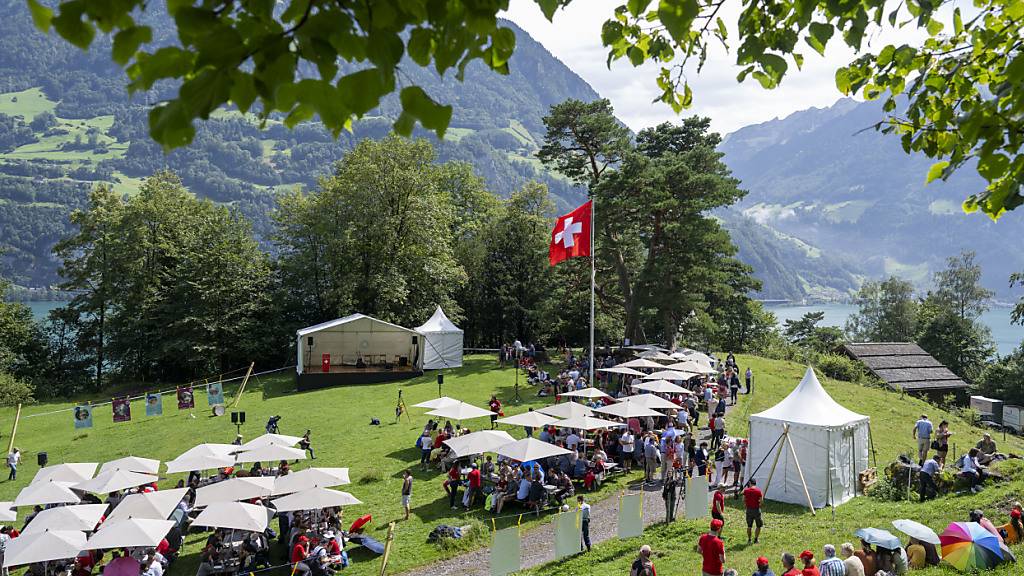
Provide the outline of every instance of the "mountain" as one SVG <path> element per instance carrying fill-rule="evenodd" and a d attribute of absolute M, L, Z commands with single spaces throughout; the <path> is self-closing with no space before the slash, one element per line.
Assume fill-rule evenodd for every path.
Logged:
<path fill-rule="evenodd" d="M 794 239 L 818 252 L 834 269 L 820 275 L 821 289 L 849 293 L 850 278 L 896 274 L 910 280 L 923 289 L 929 287 L 933 272 L 944 267 L 946 258 L 965 250 L 974 250 L 983 269 L 983 283 L 1002 297 L 1009 297 L 1008 275 L 1024 269 L 1024 223 L 1019 214 L 1009 213 L 996 223 L 979 214 L 965 215 L 959 205 L 966 196 L 984 188 L 984 181 L 968 166 L 946 181 L 925 185 L 924 178 L 932 161 L 920 154 L 906 155 L 897 136 L 884 135 L 870 128 L 883 117 L 880 103 L 843 100 L 828 108 L 800 111 L 787 117 L 743 128 L 729 135 L 721 146 L 725 161 L 749 193 L 732 211 L 730 226 L 741 252 L 763 254 L 737 230 L 752 221 L 764 229 L 750 234 L 763 236 L 766 230 L 779 237 Z M 786 287 L 783 283 L 773 282 L 772 288 Z M 813 292 L 804 292 L 804 297 L 813 297 Z"/>
<path fill-rule="evenodd" d="M 0 275 L 25 286 L 47 286 L 57 281 L 57 265 L 50 252 L 53 243 L 70 232 L 67 214 L 83 205 L 89 190 L 99 182 L 108 182 L 122 193 L 134 194 L 143 178 L 164 167 L 176 171 L 195 194 L 234 206 L 254 221 L 257 233 L 267 237 L 276 189 L 298 185 L 315 186 L 318 178 L 360 138 L 386 136 L 399 109 L 397 97 L 389 96 L 375 113 L 355 123 L 353 132 L 335 140 L 317 123 L 311 122 L 290 130 L 273 119 L 263 131 L 252 118 L 227 110 L 198 125 L 193 144 L 167 155 L 147 137 L 147 104 L 171 96 L 177 88 L 167 82 L 144 94 L 129 97 L 125 90 L 126 76 L 109 58 L 109 40 L 98 38 L 94 48 L 84 53 L 56 37 L 37 32 L 23 0 L 0 0 L 0 107 Z M 504 23 L 516 32 L 517 46 L 507 77 L 494 74 L 478 61 L 470 65 L 461 84 L 450 74 L 443 78 L 410 62 L 402 66 L 403 81 L 419 84 L 436 99 L 453 104 L 455 110 L 446 139 L 439 142 L 425 131 L 417 134 L 434 140 L 439 159 L 470 161 L 494 191 L 505 196 L 530 179 L 546 182 L 560 209 L 579 203 L 584 193 L 564 179 L 545 171 L 533 155 L 545 135 L 542 119 L 551 105 L 572 97 L 590 102 L 600 96 L 583 80 L 512 22 Z M 161 6 L 155 3 L 146 17 L 154 30 L 156 45 L 174 42 Z"/>

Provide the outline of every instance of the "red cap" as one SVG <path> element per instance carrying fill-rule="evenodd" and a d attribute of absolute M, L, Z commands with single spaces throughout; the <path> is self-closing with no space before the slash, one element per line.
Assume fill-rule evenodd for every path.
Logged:
<path fill-rule="evenodd" d="M 807 560 L 815 558 L 814 557 L 814 553 L 809 550 L 804 550 L 804 551 L 800 553 L 799 557 L 802 559 Z"/>
<path fill-rule="evenodd" d="M 769 561 L 766 557 L 762 556 L 759 556 L 756 560 L 756 564 L 759 566 L 767 566 L 769 565 Z"/>
<path fill-rule="evenodd" d="M 307 542 L 310 540 L 304 535 L 300 535 L 297 539 L 297 541 L 302 542 Z"/>
<path fill-rule="evenodd" d="M 1021 511 L 1016 509 L 1012 509 L 1010 513 L 1011 518 L 1020 520 L 1021 516 Z"/>
<path fill-rule="evenodd" d="M 710 529 L 713 531 L 719 531 L 723 526 L 723 522 L 720 520 L 716 518 L 711 521 L 710 525 Z"/>

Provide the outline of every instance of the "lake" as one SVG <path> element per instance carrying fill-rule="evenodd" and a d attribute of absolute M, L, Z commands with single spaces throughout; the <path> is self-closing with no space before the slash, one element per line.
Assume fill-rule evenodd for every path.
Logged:
<path fill-rule="evenodd" d="M 50 311 L 67 304 L 67 301 L 26 301 L 25 304 L 31 309 L 33 316 L 38 322 L 46 319 Z"/>
<path fill-rule="evenodd" d="M 990 309 L 980 317 L 981 322 L 988 326 L 995 341 L 999 355 L 1006 355 L 1012 352 L 1024 339 L 1024 326 L 1010 324 L 1010 308 L 999 307 Z M 780 324 L 790 319 L 794 320 L 798 319 L 808 312 L 821 311 L 825 313 L 824 320 L 818 325 L 843 327 L 848 317 L 857 311 L 857 306 L 852 304 L 821 304 L 817 305 L 771 305 L 765 307 L 775 314 Z"/>

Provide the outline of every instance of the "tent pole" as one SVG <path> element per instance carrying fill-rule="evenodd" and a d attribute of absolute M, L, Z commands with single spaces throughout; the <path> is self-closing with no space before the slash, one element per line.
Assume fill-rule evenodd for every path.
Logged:
<path fill-rule="evenodd" d="M 831 439 L 831 428 L 828 432 L 828 443 L 826 448 L 826 452 L 828 483 L 829 494 L 828 495 L 829 505 L 831 509 L 833 534 L 835 530 L 835 514 L 834 487 L 832 482 Z"/>
<path fill-rule="evenodd" d="M 767 451 L 761 462 L 745 477 L 749 480 L 754 477 L 756 473 L 764 463 L 770 457 L 773 450 L 775 449 L 782 438 L 781 434 Z"/>
<path fill-rule="evenodd" d="M 786 423 L 782 434 L 779 439 L 783 443 L 778 446 L 764 489 L 764 497 L 766 498 L 778 461 L 784 447 L 785 442 L 788 437 L 789 425 Z"/>
<path fill-rule="evenodd" d="M 869 443 L 872 459 L 873 466 L 877 469 L 877 458 L 876 453 L 873 442 L 873 437 L 870 423 L 869 421 L 868 427 Z"/>
<path fill-rule="evenodd" d="M 811 498 L 809 492 L 796 452 L 788 435 L 788 425 L 787 430 L 786 444 L 788 444 L 791 454 L 794 460 L 801 483 L 808 501 L 809 507 L 812 515 L 817 515 Z"/>

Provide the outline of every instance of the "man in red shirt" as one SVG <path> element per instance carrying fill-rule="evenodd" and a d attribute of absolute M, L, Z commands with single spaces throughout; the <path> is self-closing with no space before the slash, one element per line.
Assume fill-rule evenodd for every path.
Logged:
<path fill-rule="evenodd" d="M 756 522 L 756 531 L 754 531 L 753 542 L 757 543 L 763 523 L 761 511 L 761 506 L 763 499 L 763 492 L 756 486 L 756 482 L 752 477 L 748 483 L 748 487 L 743 490 L 743 495 L 746 513 L 748 544 L 751 542 L 751 531 Z"/>
<path fill-rule="evenodd" d="M 783 572 L 781 576 L 801 576 L 801 572 L 795 566 L 795 558 L 791 553 L 785 552 L 782 555 Z"/>
<path fill-rule="evenodd" d="M 294 567 L 293 573 L 307 573 L 311 570 L 305 562 L 308 555 L 308 545 L 309 539 L 305 536 L 299 536 L 295 544 L 292 549 L 290 560 Z"/>
<path fill-rule="evenodd" d="M 814 561 L 814 554 L 809 550 L 805 550 L 800 554 L 800 558 L 803 562 L 804 566 L 801 572 L 802 576 L 820 576 L 819 570 Z"/>
<path fill-rule="evenodd" d="M 468 489 L 466 497 L 466 509 L 471 508 L 473 505 L 477 495 L 482 495 L 482 477 L 477 464 L 474 462 L 471 467 L 471 471 L 467 474 L 468 484 Z"/>
<path fill-rule="evenodd" d="M 721 520 L 724 524 L 725 489 L 725 485 L 720 484 L 715 491 L 713 495 L 711 510 L 711 516 L 715 519 Z"/>
<path fill-rule="evenodd" d="M 723 521 L 716 519 L 712 519 L 710 526 L 710 531 L 700 537 L 697 545 L 697 549 L 701 554 L 703 559 L 702 564 L 702 576 L 721 576 L 724 571 L 725 556 L 724 549 L 724 544 L 719 535 L 723 525 Z"/>
<path fill-rule="evenodd" d="M 490 418 L 491 422 L 491 428 L 494 429 L 497 418 L 501 415 L 501 410 L 502 406 L 501 402 L 497 399 L 495 395 L 492 395 L 490 400 L 488 404 L 489 408 L 492 413 Z"/>

